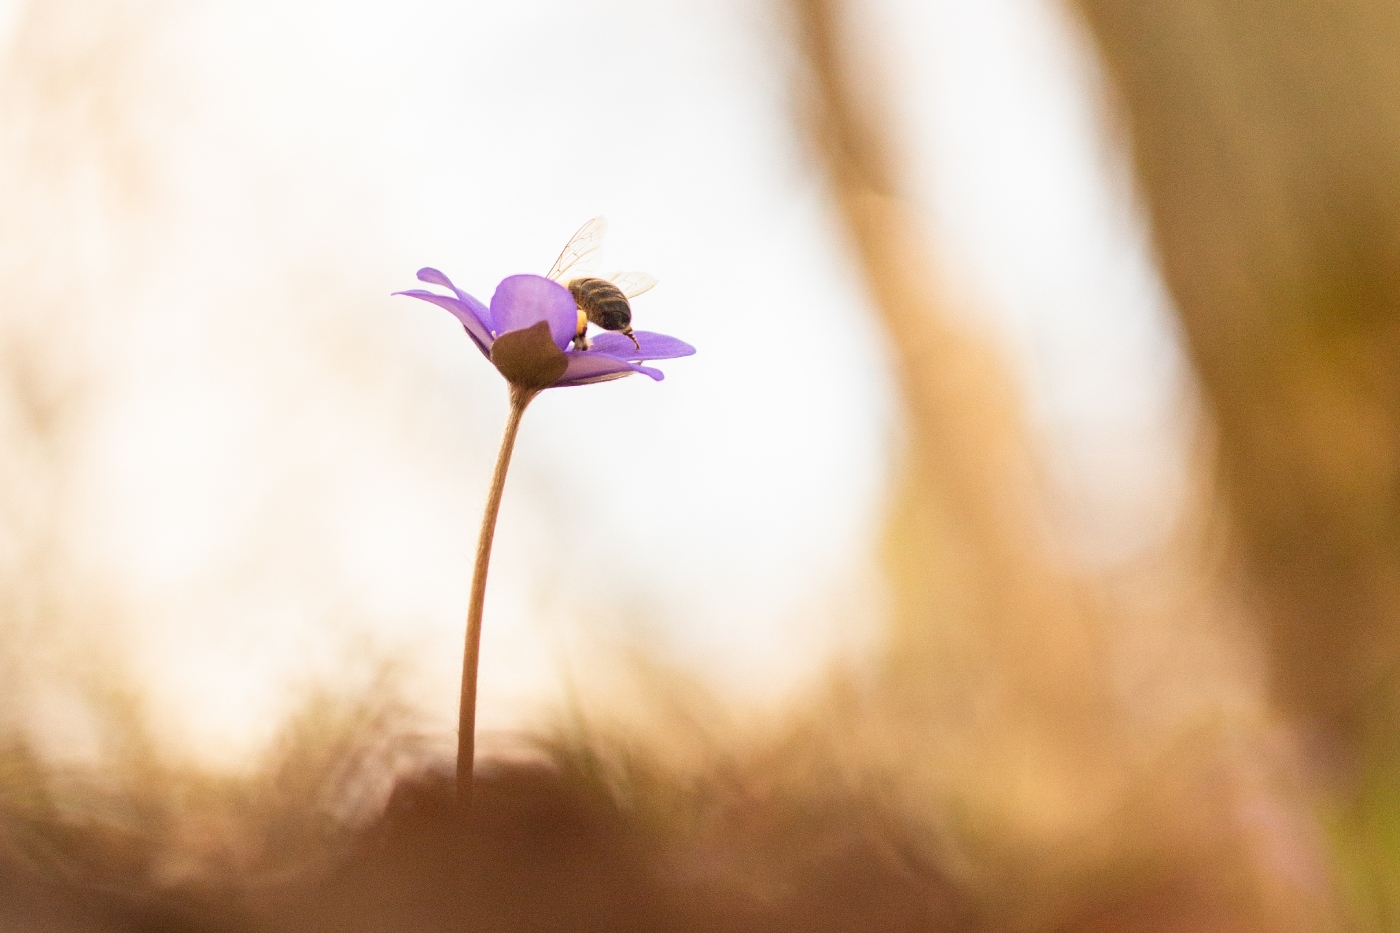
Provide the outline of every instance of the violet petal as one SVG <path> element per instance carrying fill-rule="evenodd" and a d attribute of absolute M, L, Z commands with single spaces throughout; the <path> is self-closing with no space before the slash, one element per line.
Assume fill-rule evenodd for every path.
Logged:
<path fill-rule="evenodd" d="M 665 376 L 660 370 L 635 364 L 613 356 L 586 351 L 584 352 L 567 352 L 568 365 L 562 376 L 555 382 L 556 386 L 582 385 L 617 378 L 635 372 L 642 373 L 660 382 Z"/>
<path fill-rule="evenodd" d="M 605 332 L 590 338 L 590 350 L 625 360 L 634 361 L 671 359 L 693 355 L 696 351 L 694 347 L 676 338 L 654 332 L 635 331 L 636 344 L 624 334 L 613 332 Z"/>
<path fill-rule="evenodd" d="M 497 335 L 529 327 L 541 321 L 547 322 L 553 341 L 562 351 L 570 344 L 577 330 L 578 313 L 573 297 L 565 287 L 544 277 L 530 274 L 521 274 L 506 278 L 499 284 L 491 302 L 491 313 Z"/>
<path fill-rule="evenodd" d="M 422 281 L 448 288 L 474 311 L 489 333 L 495 330 L 491 314 L 488 308 L 476 298 L 456 287 L 449 277 L 437 269 L 429 267 L 425 267 L 417 271 L 417 278 Z"/>
<path fill-rule="evenodd" d="M 392 293 L 416 298 L 432 303 L 449 311 L 461 322 L 468 334 L 483 353 L 489 357 L 493 338 L 484 321 L 479 318 L 475 309 L 465 302 L 455 298 L 424 290 L 415 289 Z"/>

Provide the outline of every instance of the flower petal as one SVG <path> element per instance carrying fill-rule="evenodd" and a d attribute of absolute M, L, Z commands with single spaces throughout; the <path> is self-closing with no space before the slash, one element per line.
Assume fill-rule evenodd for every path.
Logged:
<path fill-rule="evenodd" d="M 494 327 L 491 314 L 488 308 L 477 299 L 457 288 L 453 282 L 443 273 L 436 269 L 429 267 L 425 267 L 417 271 L 417 278 L 421 281 L 448 288 L 462 301 L 472 308 L 488 331 L 494 331 Z"/>
<path fill-rule="evenodd" d="M 541 321 L 547 322 L 554 342 L 562 350 L 569 345 L 577 330 L 578 313 L 573 297 L 564 286 L 538 275 L 522 274 L 506 278 L 499 285 L 491 301 L 491 314 L 497 335 L 529 327 Z"/>
<path fill-rule="evenodd" d="M 561 387 L 586 384 L 614 379 L 636 372 L 642 373 L 660 382 L 665 376 L 660 370 L 642 366 L 605 354 L 594 353 L 590 351 L 578 352 L 566 352 L 568 365 L 564 373 L 553 385 Z"/>
<path fill-rule="evenodd" d="M 590 350 L 625 360 L 633 361 L 670 359 L 693 355 L 696 351 L 694 347 L 676 338 L 652 332 L 635 331 L 636 344 L 624 334 L 613 332 L 604 332 L 590 339 Z"/>
<path fill-rule="evenodd" d="M 489 357 L 493 339 L 489 329 L 471 305 L 458 299 L 428 291 L 416 289 L 392 293 L 416 298 L 432 303 L 449 311 L 458 319 L 481 352 Z M 480 302 L 474 303 L 484 311 L 484 306 L 480 306 Z"/>

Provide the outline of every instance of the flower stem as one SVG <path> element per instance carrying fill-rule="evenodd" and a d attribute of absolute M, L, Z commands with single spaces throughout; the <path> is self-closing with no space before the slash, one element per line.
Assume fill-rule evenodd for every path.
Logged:
<path fill-rule="evenodd" d="M 456 775 L 456 790 L 459 813 L 464 817 L 469 813 L 472 801 L 477 685 L 481 629 L 488 569 L 496 523 L 507 473 L 523 412 L 538 391 L 511 386 L 510 409 L 483 517 L 473 574 L 473 579 L 468 610 L 459 711 L 459 733 Z"/>

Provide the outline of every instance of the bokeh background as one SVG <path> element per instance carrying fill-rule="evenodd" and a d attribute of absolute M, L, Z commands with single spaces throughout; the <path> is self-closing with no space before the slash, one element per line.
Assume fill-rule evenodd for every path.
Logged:
<path fill-rule="evenodd" d="M 1400 14 L 1381 3 L 1084 0 L 446 3 L 0 0 L 0 929 L 558 929 L 1301 930 L 1400 929 L 1400 745 L 1394 738 L 1397 549 L 1396 236 Z M 545 271 L 575 228 L 598 213 L 610 218 L 606 266 L 652 272 L 662 283 L 633 306 L 638 325 L 688 339 L 700 354 L 665 365 L 667 377 L 548 392 L 530 407 L 506 495 L 487 604 L 479 711 L 487 813 L 464 849 L 445 816 L 439 767 L 451 757 L 469 560 L 506 407 L 504 386 L 445 313 L 390 294 L 431 264 L 482 298 L 507 274 Z"/>

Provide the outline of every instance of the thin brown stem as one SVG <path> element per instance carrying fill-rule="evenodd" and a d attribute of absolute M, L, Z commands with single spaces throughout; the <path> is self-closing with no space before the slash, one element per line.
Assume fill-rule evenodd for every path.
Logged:
<path fill-rule="evenodd" d="M 511 387 L 510 409 L 483 517 L 476 556 L 468 611 L 459 712 L 459 733 L 456 781 L 458 808 L 464 818 L 469 812 L 472 800 L 477 688 L 481 630 L 488 570 L 496 523 L 507 473 L 523 412 L 538 391 Z"/>

